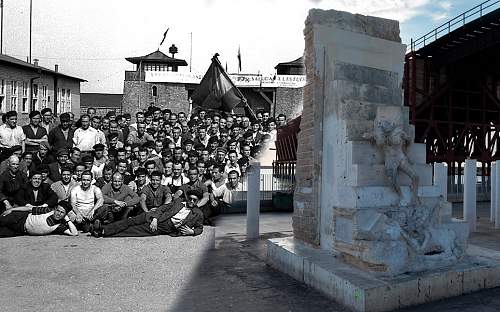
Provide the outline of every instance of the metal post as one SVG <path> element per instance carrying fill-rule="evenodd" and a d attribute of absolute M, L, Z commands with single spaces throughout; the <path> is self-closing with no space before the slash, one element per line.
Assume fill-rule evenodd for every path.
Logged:
<path fill-rule="evenodd" d="M 443 200 L 447 202 L 447 168 L 444 163 L 434 163 L 434 185 L 435 185 L 439 186 L 441 195 Z"/>
<path fill-rule="evenodd" d="M 495 164 L 495 193 L 495 212 L 494 214 L 495 228 L 500 228 L 500 194 L 499 190 L 500 186 L 500 161 L 496 161 Z"/>
<path fill-rule="evenodd" d="M 260 203 L 260 162 L 252 162 L 249 167 L 247 171 L 247 239 L 255 239 L 259 238 L 259 225 Z"/>
<path fill-rule="evenodd" d="M 32 61 L 32 0 L 30 0 L 30 22 L 29 39 L 29 63 L 33 62 Z"/>
<path fill-rule="evenodd" d="M 495 162 L 491 162 L 490 175 L 490 222 L 494 222 L 495 220 L 495 214 L 496 208 L 495 210 L 496 204 L 496 166 Z"/>
<path fill-rule="evenodd" d="M 470 159 L 466 159 L 464 169 L 464 188 L 463 195 L 464 193 L 463 208 L 463 212 L 464 220 L 468 221 L 469 227 L 470 232 L 476 232 L 476 177 L 477 173 L 476 160 Z"/>
<path fill-rule="evenodd" d="M 1 18 L 0 25 L 0 55 L 3 54 L 3 26 L 4 22 L 3 13 L 3 6 L 4 8 L 3 0 L 0 0 L 0 20 Z"/>

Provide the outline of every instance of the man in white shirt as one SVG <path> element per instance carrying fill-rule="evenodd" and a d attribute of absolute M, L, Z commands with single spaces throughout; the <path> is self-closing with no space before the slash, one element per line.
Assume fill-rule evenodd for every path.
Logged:
<path fill-rule="evenodd" d="M 91 127 L 90 126 L 90 117 L 87 115 L 83 115 L 81 118 L 81 127 L 75 130 L 73 138 L 74 146 L 80 149 L 81 153 L 84 154 L 91 155 L 93 150 L 93 146 L 99 143 L 99 138 L 97 130 Z"/>
<path fill-rule="evenodd" d="M 9 148 L 16 145 L 21 145 L 24 153 L 25 148 L 25 144 L 26 136 L 21 126 L 17 126 L 17 121 L 18 117 L 16 111 L 10 111 L 6 113 L 6 123 L 0 126 L 0 147 L 4 149 Z"/>
<path fill-rule="evenodd" d="M 104 201 L 103 195 L 100 189 L 96 186 L 91 184 L 93 177 L 90 171 L 87 170 L 82 173 L 81 184 L 76 186 L 72 189 L 70 198 L 73 211 L 76 215 L 75 222 L 78 228 L 84 232 L 88 232 L 93 219 L 94 211 L 103 205 Z"/>

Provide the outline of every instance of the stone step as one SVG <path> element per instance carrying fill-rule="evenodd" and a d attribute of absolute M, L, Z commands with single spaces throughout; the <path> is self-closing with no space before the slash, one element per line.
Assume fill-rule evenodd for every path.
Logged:
<path fill-rule="evenodd" d="M 348 153 L 347 158 L 347 164 L 357 164 L 370 165 L 383 164 L 384 162 L 383 152 L 378 149 L 375 144 L 368 141 L 349 141 L 347 148 Z M 407 154 L 410 160 L 414 164 L 426 164 L 426 145 L 421 143 L 414 143 L 407 147 Z"/>
<path fill-rule="evenodd" d="M 393 187 L 389 186 L 349 186 L 337 186 L 331 191 L 335 193 L 331 204 L 333 207 L 350 208 L 380 208 L 390 206 L 406 206 L 410 204 L 411 198 L 411 191 L 409 186 L 402 186 L 403 198 L 400 198 Z M 424 203 L 431 205 L 437 204 L 441 201 L 440 188 L 437 186 L 419 186 L 418 191 L 419 199 Z"/>
<path fill-rule="evenodd" d="M 348 185 L 355 186 L 392 186 L 386 174 L 384 164 L 376 165 L 354 164 L 352 167 L 348 183 Z M 432 165 L 426 164 L 416 164 L 412 166 L 419 179 L 419 186 L 432 186 Z M 400 185 L 409 186 L 411 185 L 411 180 L 405 173 L 399 172 L 397 180 Z"/>

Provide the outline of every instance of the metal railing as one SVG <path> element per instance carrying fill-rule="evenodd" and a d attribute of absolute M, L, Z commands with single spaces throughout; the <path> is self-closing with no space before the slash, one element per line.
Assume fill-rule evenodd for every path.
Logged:
<path fill-rule="evenodd" d="M 489 13 L 500 7 L 500 0 L 487 0 L 476 6 L 468 10 L 457 16 L 445 23 L 432 30 L 421 37 L 415 40 L 411 39 L 410 47 L 407 50 L 407 52 L 412 52 L 421 48 L 422 48 L 441 37 L 446 35 L 464 25 L 469 22 L 481 17 L 485 14 Z"/>
<path fill-rule="evenodd" d="M 464 178 L 463 174 L 461 175 L 452 175 L 448 176 L 448 201 L 455 202 L 463 202 Z M 486 201 L 490 200 L 490 176 L 485 176 L 477 175 L 476 182 L 476 197 L 477 201 Z"/>

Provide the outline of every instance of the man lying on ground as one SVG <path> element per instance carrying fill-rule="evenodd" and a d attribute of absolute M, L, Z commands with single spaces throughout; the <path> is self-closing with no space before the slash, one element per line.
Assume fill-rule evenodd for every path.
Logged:
<path fill-rule="evenodd" d="M 149 211 L 134 217 L 129 218 L 103 226 L 99 220 L 95 221 L 91 231 L 93 236 L 98 237 L 102 236 L 107 237 L 111 236 L 118 237 L 166 235 L 175 236 L 195 236 L 201 234 L 203 230 L 203 214 L 197 206 L 197 204 L 203 195 L 198 191 L 192 190 L 187 193 L 188 202 L 182 202 L 179 198 L 174 200 L 171 204 L 163 205 L 155 211 Z"/>
<path fill-rule="evenodd" d="M 45 207 L 38 207 L 26 206 L 13 208 L 4 212 L 0 217 L 0 237 L 9 237 L 25 235 L 36 235 L 63 234 L 73 236 L 79 235 L 74 224 L 68 218 L 67 213 L 73 209 L 68 201 L 60 201 L 55 208 Z"/>

